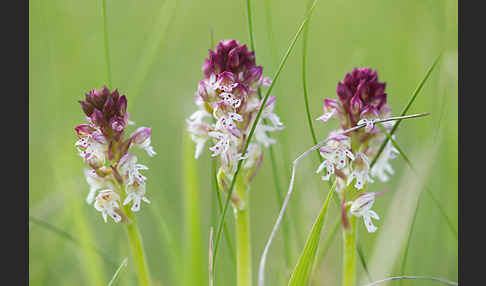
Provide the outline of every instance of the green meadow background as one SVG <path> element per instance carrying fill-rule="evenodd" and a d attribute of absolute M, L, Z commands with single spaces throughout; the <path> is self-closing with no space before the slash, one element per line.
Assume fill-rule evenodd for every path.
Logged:
<path fill-rule="evenodd" d="M 359 240 L 372 280 L 401 274 L 400 267 L 417 200 L 422 192 L 409 247 L 405 274 L 434 276 L 458 281 L 457 235 L 452 232 L 437 207 L 426 192 L 432 192 L 457 229 L 458 180 L 457 37 L 457 1 L 448 0 L 372 1 L 320 0 L 309 24 L 307 65 L 309 98 L 312 119 L 322 114 L 322 102 L 325 97 L 336 97 L 336 84 L 355 67 L 370 67 L 378 71 L 379 79 L 387 83 L 388 102 L 394 114 L 399 114 L 434 59 L 442 52 L 442 58 L 408 113 L 431 112 L 429 117 L 403 121 L 395 138 L 419 171 L 416 176 L 400 156 L 391 162 L 396 173 L 388 183 L 373 183 L 371 191 L 389 191 L 376 199 L 374 208 L 381 218 L 376 224 L 379 228 L 375 234 L 368 233 L 359 219 Z M 211 29 L 216 41 L 233 38 L 249 44 L 245 1 L 193 1 L 173 0 L 153 1 L 107 0 L 107 27 L 113 86 L 127 95 L 130 118 L 140 126 L 151 126 L 153 131 L 152 143 L 158 155 L 150 159 L 144 152 L 138 152 L 139 162 L 148 166 L 147 196 L 152 202 L 136 214 L 154 285 L 208 285 L 208 251 L 210 226 L 216 227 L 219 211 L 212 182 L 212 166 L 207 148 L 196 163 L 196 189 L 191 191 L 187 184 L 193 147 L 187 140 L 184 121 L 196 108 L 193 97 L 198 81 L 202 79 L 201 67 L 211 44 Z M 101 0 L 30 0 L 29 9 L 29 216 L 29 285 L 107 285 L 122 260 L 128 256 L 128 267 L 122 270 L 118 285 L 137 285 L 125 228 L 112 222 L 104 223 L 99 212 L 85 202 L 88 186 L 83 175 L 84 165 L 75 148 L 76 136 L 73 128 L 85 120 L 78 102 L 88 90 L 108 84 L 104 45 L 102 4 Z M 267 285 L 285 285 L 330 187 L 314 172 L 318 165 L 317 157 L 313 154 L 301 162 L 297 173 L 295 191 L 288 210 L 291 256 L 285 258 L 281 228 L 270 251 L 266 277 Z M 279 141 L 274 147 L 281 191 L 287 192 L 291 163 L 298 155 L 313 145 L 306 118 L 302 84 L 302 39 L 300 37 L 272 93 L 277 96 L 276 110 L 286 128 L 274 136 Z M 257 63 L 263 66 L 265 75 L 271 77 L 305 15 L 307 1 L 273 0 L 253 1 L 253 19 Z M 262 167 L 252 184 L 250 197 L 253 270 L 255 284 L 259 259 L 279 211 L 270 158 L 267 151 Z M 342 243 L 339 232 L 312 278 L 311 285 L 341 285 Z M 216 285 L 235 285 L 235 270 L 226 242 L 222 241 L 216 265 Z M 335 204 L 331 204 L 321 240 L 322 245 L 339 214 Z M 318 139 L 322 140 L 338 124 L 313 121 Z M 359 286 L 370 282 L 358 261 Z M 231 210 L 227 217 L 228 229 L 234 246 L 233 215 Z M 403 285 L 431 285 L 432 281 L 402 281 Z M 38 222 L 56 227 L 56 231 Z M 400 285 L 398 280 L 387 285 Z"/>

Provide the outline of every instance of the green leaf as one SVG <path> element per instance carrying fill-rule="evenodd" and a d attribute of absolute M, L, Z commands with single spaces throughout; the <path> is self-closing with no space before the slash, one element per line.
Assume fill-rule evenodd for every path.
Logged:
<path fill-rule="evenodd" d="M 400 116 L 404 116 L 405 115 L 420 92 L 425 83 L 428 79 L 429 78 L 432 71 L 433 71 L 442 55 L 440 53 L 439 55 L 435 60 L 426 73 L 424 77 L 415 90 L 412 95 L 412 96 L 407 104 L 403 109 Z M 372 168 L 383 151 L 385 147 L 389 140 L 388 138 L 387 138 L 380 147 L 380 148 L 377 154 L 374 158 L 370 166 L 370 168 Z M 392 135 L 394 134 L 399 125 L 401 121 L 401 119 L 397 120 L 390 133 Z"/>
<path fill-rule="evenodd" d="M 315 259 L 322 231 L 326 217 L 329 203 L 331 198 L 335 190 L 336 184 L 335 182 L 332 188 L 331 188 L 318 216 L 315 221 L 310 234 L 307 239 L 306 243 L 293 273 L 292 274 L 288 286 L 304 286 L 308 283 Z"/>
<path fill-rule="evenodd" d="M 122 269 L 126 268 L 128 262 L 128 258 L 125 258 L 114 274 L 112 278 L 108 284 L 108 286 L 110 286 L 115 285 L 115 284 L 118 280 Z"/>
<path fill-rule="evenodd" d="M 43 220 L 30 216 L 29 215 L 29 220 L 39 226 L 58 235 L 63 238 L 73 243 L 78 246 L 81 246 L 81 242 L 77 239 L 75 238 L 69 233 Z M 97 246 L 90 245 L 90 248 L 97 253 L 107 262 L 116 267 L 117 264 L 106 254 L 96 247 Z"/>

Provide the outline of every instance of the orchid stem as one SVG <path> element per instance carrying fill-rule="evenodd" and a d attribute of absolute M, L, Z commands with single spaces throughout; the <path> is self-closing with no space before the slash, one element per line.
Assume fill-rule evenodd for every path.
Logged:
<path fill-rule="evenodd" d="M 237 254 L 237 286 L 251 286 L 252 284 L 251 245 L 250 240 L 249 213 L 249 208 L 248 187 L 243 176 L 241 176 L 236 179 L 236 184 L 235 189 L 236 193 L 245 204 L 240 209 L 237 205 L 235 208 L 235 223 Z"/>
<path fill-rule="evenodd" d="M 349 216 L 349 224 L 348 228 L 343 227 L 343 244 L 344 248 L 343 257 L 343 286 L 354 286 L 356 278 L 356 255 L 357 231 L 356 216 Z"/>
<path fill-rule="evenodd" d="M 133 256 L 133 260 L 136 265 L 137 275 L 139 282 L 139 286 L 151 286 L 150 281 L 148 269 L 143 248 L 142 238 L 139 230 L 136 223 L 136 219 L 134 215 L 127 204 L 122 207 L 124 213 L 128 218 L 125 224 Z M 125 198 L 125 192 L 123 187 L 120 187 L 120 193 L 122 198 L 122 202 Z"/>

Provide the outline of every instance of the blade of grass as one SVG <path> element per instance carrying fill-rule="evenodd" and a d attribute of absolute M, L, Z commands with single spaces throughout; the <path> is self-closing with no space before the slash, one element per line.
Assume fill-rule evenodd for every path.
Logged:
<path fill-rule="evenodd" d="M 272 57 L 273 66 L 277 66 L 279 62 L 278 55 L 276 48 L 274 34 L 272 26 L 272 16 L 271 9 L 270 0 L 265 0 L 265 7 L 266 17 L 265 17 L 267 28 L 267 34 L 269 42 L 270 53 Z M 294 200 L 293 212 L 291 216 L 285 216 L 285 220 L 290 221 L 293 225 L 294 230 L 293 232 L 296 236 L 297 245 L 303 245 L 304 239 L 302 235 L 303 231 L 299 231 L 300 227 L 299 220 L 300 222 L 300 196 L 296 193 Z M 290 161 L 288 156 L 289 152 L 286 152 L 287 140 L 286 133 L 277 133 L 279 143 L 282 147 L 283 151 L 282 157 L 284 166 L 290 166 Z M 275 110 L 277 114 L 282 114 L 280 105 L 276 105 Z M 276 88 L 277 94 L 282 94 L 281 89 L 278 85 Z M 289 182 L 289 178 L 286 177 L 287 181 L 287 185 Z M 272 156 L 273 151 L 269 152 Z M 286 265 L 290 268 L 290 264 Z M 283 222 L 283 224 L 289 224 L 284 222 Z M 290 246 L 289 246 L 292 251 L 291 244 Z M 278 198 L 281 198 L 280 194 Z"/>
<path fill-rule="evenodd" d="M 283 202 L 282 195 L 276 162 L 273 146 L 271 144 L 269 147 L 270 157 L 275 188 L 278 203 L 280 208 Z M 288 268 L 290 266 L 290 262 L 291 258 L 290 253 L 290 245 L 289 232 L 288 221 L 285 216 L 282 224 L 283 232 L 282 230 L 283 238 L 283 243 L 285 262 Z M 255 45 L 253 32 L 252 25 L 252 19 L 251 0 L 247 0 L 247 8 L 248 28 L 250 40 L 250 46 L 252 51 L 255 51 Z M 261 88 L 259 87 L 257 91 L 260 99 L 262 98 L 261 93 Z M 267 120 L 265 118 L 263 123 L 267 124 Z"/>
<path fill-rule="evenodd" d="M 318 253 L 315 268 L 317 269 L 325 256 L 330 246 L 333 241 L 336 234 L 339 228 L 341 221 L 340 217 L 338 217 L 335 221 L 332 227 L 330 232 L 324 241 Z"/>
<path fill-rule="evenodd" d="M 216 164 L 215 160 L 212 160 L 212 166 L 213 172 L 212 176 L 214 180 L 213 181 L 213 188 L 215 191 L 216 196 L 219 209 L 220 212 L 222 212 L 223 206 L 222 207 L 222 202 L 220 192 L 217 181 L 217 175 Z M 225 239 L 227 243 L 228 249 L 230 253 L 231 259 L 234 266 L 236 266 L 236 260 L 235 253 L 232 242 L 231 237 L 229 234 L 229 232 L 226 221 L 224 223 L 224 230 Z"/>
<path fill-rule="evenodd" d="M 175 19 L 176 11 L 179 1 L 180 0 L 165 0 L 162 4 L 158 18 L 154 22 L 154 31 L 153 35 L 149 37 L 150 41 L 147 45 L 143 53 L 141 53 L 141 58 L 138 66 L 134 74 L 134 78 L 127 89 L 131 96 L 132 106 L 135 101 L 139 97 L 143 82 L 145 81 L 149 73 L 157 62 L 156 59 L 157 53 L 161 51 L 170 27 Z"/>
<path fill-rule="evenodd" d="M 315 221 L 310 234 L 309 235 L 304 248 L 289 281 L 288 285 L 295 286 L 307 285 L 308 281 L 310 277 L 317 252 L 322 230 L 326 219 L 327 211 L 330 200 L 334 193 L 336 185 L 336 181 L 330 190 L 326 199 L 318 216 Z"/>
<path fill-rule="evenodd" d="M 111 90 L 112 87 L 112 83 L 111 66 L 110 55 L 109 51 L 108 36 L 107 20 L 106 9 L 106 0 L 102 0 L 102 4 L 103 24 L 104 42 L 105 58 L 107 71 L 108 85 Z"/>
<path fill-rule="evenodd" d="M 259 277 L 258 275 L 259 286 L 263 286 L 264 282 L 264 276 L 266 259 L 269 249 L 281 222 L 289 201 L 292 193 L 295 180 L 296 169 L 297 165 L 302 159 L 306 157 L 311 153 L 317 150 L 329 141 L 331 137 L 328 137 L 322 141 L 318 144 L 312 147 L 300 155 L 293 161 L 292 168 L 291 178 L 286 196 L 285 197 L 283 204 L 271 233 L 263 251 L 260 262 L 259 269 Z M 380 119 L 374 120 L 374 124 L 378 123 L 382 123 L 402 119 L 408 119 L 421 117 L 429 115 L 427 113 L 426 113 L 397 117 L 392 117 L 384 119 Z M 343 135 L 356 130 L 362 128 L 366 125 L 364 124 L 357 125 L 351 128 L 339 132 L 335 135 Z"/>
<path fill-rule="evenodd" d="M 458 236 L 458 233 L 453 224 L 451 219 L 449 217 L 446 212 L 443 208 L 438 200 L 430 189 L 426 186 L 424 186 L 426 192 L 430 197 L 446 221 L 450 229 L 454 234 L 457 240 Z M 415 175 L 418 176 L 418 172 L 414 166 L 400 147 L 397 142 L 393 139 L 391 134 L 387 132 L 384 128 L 381 127 L 383 132 L 387 137 L 387 139 L 391 141 L 394 147 L 398 150 L 400 154 L 409 166 Z"/>
<path fill-rule="evenodd" d="M 366 274 L 370 282 L 374 281 L 373 280 L 370 275 L 366 261 L 364 255 L 362 248 L 358 245 L 357 250 L 359 258 Z"/>
<path fill-rule="evenodd" d="M 302 48 L 302 75 L 303 93 L 307 119 L 309 128 L 312 138 L 314 145 L 318 144 L 316 135 L 313 126 L 310 112 L 308 96 L 307 83 L 307 47 L 309 28 L 309 23 L 304 29 L 303 35 Z M 320 155 L 318 150 L 315 150 L 319 161 L 322 163 L 322 158 Z M 311 2 L 310 0 L 308 6 Z"/>
<path fill-rule="evenodd" d="M 200 197 L 200 193 L 198 181 L 196 161 L 193 154 L 195 147 L 188 133 L 184 133 L 184 141 L 183 139 L 184 151 L 183 167 L 184 181 L 183 195 L 184 201 L 184 227 L 186 240 L 187 238 L 184 256 L 184 268 L 192 274 L 190 275 L 183 275 L 184 285 L 196 285 L 199 281 L 203 281 L 205 276 L 203 269 L 203 259 L 201 243 L 202 239 L 201 230 Z"/>
<path fill-rule="evenodd" d="M 424 77 L 416 88 L 407 104 L 403 109 L 400 115 L 403 116 L 405 115 L 420 92 L 425 83 L 436 66 L 440 59 L 442 54 L 439 54 L 439 55 L 434 61 L 427 71 Z M 387 138 L 380 147 L 380 148 L 377 154 L 373 159 L 372 164 L 371 162 L 370 169 L 374 166 L 374 165 L 383 151 L 385 147 L 389 140 L 388 138 Z M 394 134 L 399 125 L 401 121 L 402 120 L 397 120 L 390 133 L 392 135 Z"/>
<path fill-rule="evenodd" d="M 265 106 L 266 102 L 278 79 L 280 74 L 283 69 L 290 54 L 294 47 L 297 40 L 309 18 L 316 6 L 318 0 L 315 0 L 313 5 L 309 11 L 308 15 L 303 21 L 294 37 L 291 42 L 280 63 L 279 67 L 276 72 L 261 104 L 261 106 Z M 222 229 L 223 222 L 225 218 L 236 179 L 237 176 L 244 160 L 240 160 L 238 163 L 237 168 L 233 177 L 223 210 L 218 226 L 216 234 L 215 246 L 213 256 L 213 276 L 215 272 L 215 264 L 217 257 L 216 255 L 219 244 L 219 241 L 221 237 Z M 251 140 L 257 124 L 259 121 L 262 112 L 265 108 L 260 108 L 258 112 L 255 120 L 250 131 L 250 133 L 244 147 L 242 154 L 246 154 L 248 147 L 249 143 Z"/>
<path fill-rule="evenodd" d="M 123 269 L 127 266 L 128 260 L 128 258 L 125 258 L 114 274 L 111 280 L 109 281 L 108 286 L 113 286 L 118 280 L 122 269 Z"/>
<path fill-rule="evenodd" d="M 38 219 L 32 216 L 29 216 L 29 220 L 39 226 L 58 235 L 63 238 L 71 242 L 77 246 L 81 246 L 81 244 L 79 240 L 75 238 L 69 233 L 51 224 L 50 223 L 40 219 Z M 106 254 L 95 246 L 90 244 L 90 248 L 95 252 L 100 255 L 100 257 L 110 264 L 114 267 L 117 267 L 117 263 Z"/>

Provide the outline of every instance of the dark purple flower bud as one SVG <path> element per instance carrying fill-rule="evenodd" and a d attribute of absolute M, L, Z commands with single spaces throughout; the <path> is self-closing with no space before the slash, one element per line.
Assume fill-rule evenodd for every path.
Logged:
<path fill-rule="evenodd" d="M 359 113 L 363 105 L 363 104 L 358 94 L 357 94 L 351 99 L 350 104 L 350 108 L 352 113 L 354 114 Z"/>
<path fill-rule="evenodd" d="M 86 101 L 78 101 L 80 104 L 84 113 L 88 116 L 90 116 L 92 114 L 95 107 L 90 103 Z"/>
<path fill-rule="evenodd" d="M 253 82 L 258 81 L 261 79 L 263 71 L 263 68 L 260 66 L 253 66 L 244 73 L 243 80 L 245 82 Z"/>
<path fill-rule="evenodd" d="M 237 40 L 227 40 L 225 41 L 220 41 L 219 43 L 213 51 L 209 50 L 209 58 L 205 59 L 202 70 L 206 79 L 208 79 L 213 73 L 217 75 L 223 72 L 230 72 L 236 74 L 244 73 L 255 66 L 255 59 L 254 52 L 248 51 L 246 45 L 241 45 Z M 248 85 L 252 82 L 245 81 L 244 84 Z M 252 72 L 246 76 L 254 75 Z"/>
<path fill-rule="evenodd" d="M 339 81 L 338 86 L 336 91 L 339 97 L 342 102 L 347 102 L 353 96 L 352 93 L 348 87 L 344 84 L 340 82 Z"/>
<path fill-rule="evenodd" d="M 121 95 L 123 96 L 119 97 L 116 103 L 116 113 L 120 116 L 125 116 L 127 107 L 127 100 L 125 95 Z"/>
<path fill-rule="evenodd" d="M 102 126 L 106 125 L 106 120 L 103 115 L 103 114 L 99 109 L 95 109 L 91 116 L 90 117 L 92 122 L 96 125 L 101 127 Z"/>
<path fill-rule="evenodd" d="M 113 99 L 113 97 L 109 96 L 105 102 L 102 112 L 103 114 L 106 118 L 110 118 L 114 115 L 115 111 L 115 103 Z"/>
<path fill-rule="evenodd" d="M 95 90 L 91 91 L 88 97 L 90 102 L 98 109 L 102 109 L 109 94 L 109 91 L 107 87 L 105 85 L 101 91 L 97 90 Z"/>

